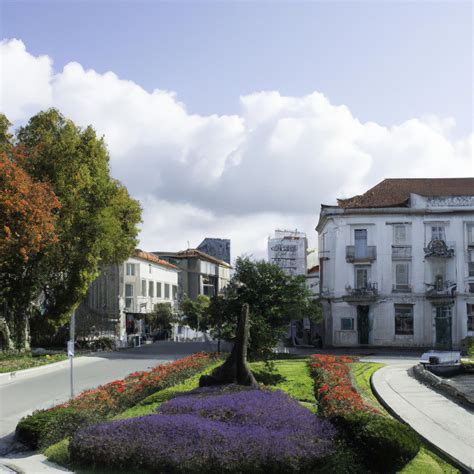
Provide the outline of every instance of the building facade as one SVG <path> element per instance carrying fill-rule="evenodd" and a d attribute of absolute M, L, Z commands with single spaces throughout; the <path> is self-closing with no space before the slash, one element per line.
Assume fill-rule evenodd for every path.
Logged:
<path fill-rule="evenodd" d="M 227 263 L 230 265 L 231 263 L 231 243 L 230 239 L 212 238 L 205 238 L 197 248 L 197 250 L 201 251 L 210 256 L 214 257 Z"/>
<path fill-rule="evenodd" d="M 269 262 L 278 265 L 288 275 L 296 276 L 297 275 L 306 275 L 307 269 L 307 260 L 308 246 L 306 234 L 296 231 L 276 230 L 273 239 L 271 236 L 268 240 L 268 258 Z"/>
<path fill-rule="evenodd" d="M 180 299 L 185 295 L 192 299 L 200 295 L 205 295 L 211 297 L 220 293 L 228 284 L 230 280 L 230 275 L 231 265 L 224 261 L 216 258 L 196 249 L 189 249 L 177 252 L 154 252 L 159 258 L 165 260 L 180 269 L 178 298 Z"/>
<path fill-rule="evenodd" d="M 133 255 L 120 265 L 110 265 L 103 269 L 98 278 L 94 281 L 89 289 L 86 297 L 77 310 L 76 325 L 91 324 L 96 328 L 110 326 L 108 335 L 116 337 L 121 345 L 127 345 L 131 336 L 137 335 L 144 336 L 146 329 L 144 315 L 153 312 L 157 303 L 169 303 L 173 308 L 177 308 L 178 290 L 178 280 L 179 268 L 151 253 L 136 249 Z"/>
<path fill-rule="evenodd" d="M 362 195 L 339 201 L 337 206 L 322 206 L 319 222 L 316 229 L 319 235 L 320 279 L 320 296 L 324 314 L 324 343 L 329 346 L 388 346 L 433 347 L 442 349 L 459 348 L 461 340 L 469 335 L 474 335 L 474 178 L 454 179 L 387 179 Z"/>

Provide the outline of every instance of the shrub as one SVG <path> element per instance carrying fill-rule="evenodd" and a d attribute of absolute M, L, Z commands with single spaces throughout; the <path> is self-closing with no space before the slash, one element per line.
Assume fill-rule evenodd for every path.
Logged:
<path fill-rule="evenodd" d="M 167 365 L 160 365 L 150 370 L 132 373 L 123 380 L 117 380 L 92 390 L 85 391 L 73 399 L 61 405 L 45 410 L 39 410 L 21 420 L 17 426 L 16 432 L 19 440 L 31 448 L 45 447 L 54 442 L 59 441 L 58 436 L 63 431 L 69 435 L 82 426 L 89 424 L 89 421 L 99 422 L 115 415 L 136 404 L 158 390 L 173 386 L 197 373 L 201 372 L 204 368 L 214 362 L 215 356 L 211 354 L 200 353 L 172 362 Z M 46 429 L 53 432 L 50 438 L 46 436 Z"/>
<path fill-rule="evenodd" d="M 333 421 L 342 429 L 343 437 L 362 455 L 366 465 L 377 472 L 389 473 L 398 471 L 408 462 L 416 456 L 421 446 L 420 440 L 416 433 L 409 427 L 393 419 L 375 413 L 362 412 L 355 414 L 347 415 Z"/>
<path fill-rule="evenodd" d="M 154 472 L 178 473 L 233 472 L 307 472 L 333 451 L 332 440 L 335 431 L 330 422 L 318 418 L 282 392 L 251 390 L 216 395 L 213 391 L 200 390 L 196 393 L 175 398 L 161 405 L 156 415 L 116 421 L 89 427 L 76 433 L 71 441 L 70 450 L 72 460 L 81 463 L 105 466 L 120 469 L 144 469 Z"/>
<path fill-rule="evenodd" d="M 69 438 L 66 438 L 53 445 L 46 449 L 44 453 L 48 460 L 56 463 L 62 466 L 68 465 L 70 461 L 69 450 L 69 445 L 70 441 Z"/>
<path fill-rule="evenodd" d="M 22 442 L 32 449 L 37 449 L 39 446 L 41 437 L 45 431 L 45 428 L 48 423 L 56 418 L 60 412 L 65 411 L 63 407 L 57 408 L 46 410 L 39 410 L 28 416 L 20 420 L 16 427 L 16 435 L 20 440 Z"/>

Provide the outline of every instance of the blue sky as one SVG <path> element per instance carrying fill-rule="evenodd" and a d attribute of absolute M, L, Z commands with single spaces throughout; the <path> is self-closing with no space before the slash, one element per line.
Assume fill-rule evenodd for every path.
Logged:
<path fill-rule="evenodd" d="M 346 104 L 362 121 L 373 120 L 383 124 L 399 123 L 409 117 L 430 114 L 455 117 L 458 127 L 456 133 L 466 133 L 472 129 L 472 2 L 464 2 L 227 2 L 77 1 L 16 0 L 2 1 L 2 37 L 22 39 L 31 53 L 51 55 L 57 71 L 72 59 L 99 72 L 113 71 L 123 79 L 131 79 L 150 91 L 156 88 L 175 91 L 191 112 L 203 114 L 238 112 L 238 96 L 261 90 L 276 90 L 289 95 L 304 95 L 316 90 L 324 92 L 334 104 Z"/>
<path fill-rule="evenodd" d="M 205 237 L 231 238 L 233 257 L 243 253 L 264 257 L 268 236 L 277 228 L 298 229 L 308 233 L 311 247 L 317 244 L 315 228 L 321 203 L 332 204 L 339 198 L 361 193 L 388 177 L 450 177 L 474 175 L 473 142 L 473 21 L 472 2 L 272 2 L 92 1 L 0 0 L 0 109 L 18 126 L 40 110 L 55 106 L 80 126 L 91 124 L 109 145 L 112 173 L 141 201 L 144 211 L 140 246 L 146 250 L 175 250 L 198 244 Z"/>

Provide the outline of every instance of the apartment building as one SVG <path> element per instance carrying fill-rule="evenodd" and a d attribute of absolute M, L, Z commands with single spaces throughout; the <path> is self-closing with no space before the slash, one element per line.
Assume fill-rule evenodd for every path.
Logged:
<path fill-rule="evenodd" d="M 76 315 L 78 327 L 83 323 L 92 325 L 95 329 L 109 327 L 109 332 L 117 338 L 121 344 L 127 344 L 131 335 L 145 335 L 145 314 L 153 312 L 157 303 L 169 303 L 173 308 L 177 308 L 179 268 L 151 253 L 136 248 L 133 255 L 121 264 L 106 266 L 101 272 L 98 278 L 94 281 L 89 289 L 86 297 L 77 310 Z"/>
<path fill-rule="evenodd" d="M 386 179 L 360 196 L 339 200 L 336 206 L 322 205 L 318 226 L 320 267 L 320 294 L 324 315 L 324 343 L 329 346 L 392 346 L 458 348 L 463 337 L 474 334 L 474 178 L 451 179 Z"/>

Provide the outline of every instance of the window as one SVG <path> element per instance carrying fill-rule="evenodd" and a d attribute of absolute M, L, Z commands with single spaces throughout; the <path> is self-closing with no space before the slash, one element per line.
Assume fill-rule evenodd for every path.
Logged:
<path fill-rule="evenodd" d="M 431 229 L 431 240 L 441 240 L 445 241 L 445 227 L 443 226 L 432 226 Z"/>
<path fill-rule="evenodd" d="M 469 250 L 468 253 L 468 273 L 469 277 L 474 277 L 474 250 Z"/>
<path fill-rule="evenodd" d="M 177 300 L 178 289 L 176 285 L 173 285 L 172 290 L 173 300 Z"/>
<path fill-rule="evenodd" d="M 355 288 L 358 289 L 362 289 L 367 288 L 369 280 L 369 267 L 365 266 L 356 266 L 355 269 Z"/>
<path fill-rule="evenodd" d="M 467 304 L 467 330 L 471 332 L 474 332 L 474 304 Z"/>
<path fill-rule="evenodd" d="M 153 281 L 149 281 L 148 296 L 152 298 L 154 297 L 154 283 Z"/>
<path fill-rule="evenodd" d="M 451 318 L 452 313 L 451 308 L 450 306 L 437 306 L 436 309 L 436 318 L 444 319 L 445 318 Z"/>
<path fill-rule="evenodd" d="M 158 298 L 162 298 L 162 286 L 161 282 L 157 282 L 156 285 L 156 297 Z"/>
<path fill-rule="evenodd" d="M 170 284 L 166 283 L 165 282 L 164 289 L 164 298 L 166 299 L 170 299 Z"/>
<path fill-rule="evenodd" d="M 354 330 L 354 318 L 341 318 L 341 330 L 346 331 L 350 331 Z"/>
<path fill-rule="evenodd" d="M 127 263 L 126 266 L 126 275 L 129 276 L 134 276 L 135 274 L 135 264 L 131 263 Z"/>
<path fill-rule="evenodd" d="M 393 225 L 393 241 L 394 245 L 399 245 L 401 246 L 405 245 L 409 245 L 408 226 L 405 224 L 397 224 Z"/>
<path fill-rule="evenodd" d="M 401 262 L 394 265 L 395 269 L 395 289 L 409 289 L 410 285 L 409 284 L 409 262 Z"/>
<path fill-rule="evenodd" d="M 413 307 L 405 305 L 395 305 L 395 335 L 413 335 Z"/>
<path fill-rule="evenodd" d="M 143 296 L 147 296 L 147 284 L 146 280 L 143 279 L 141 282 L 141 295 Z"/>
<path fill-rule="evenodd" d="M 355 249 L 355 258 L 358 259 L 365 258 L 368 256 L 367 241 L 367 229 L 354 229 Z"/>
<path fill-rule="evenodd" d="M 131 284 L 125 284 L 125 305 L 126 309 L 133 310 L 133 285 Z"/>
<path fill-rule="evenodd" d="M 474 246 L 474 223 L 471 223 L 467 224 L 467 242 L 469 246 Z"/>

